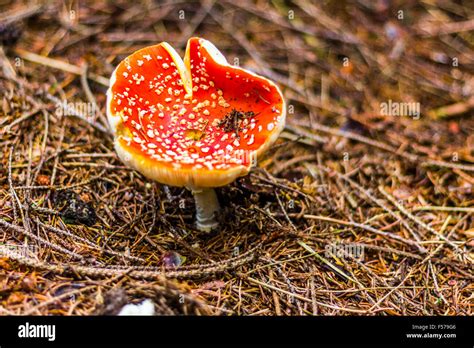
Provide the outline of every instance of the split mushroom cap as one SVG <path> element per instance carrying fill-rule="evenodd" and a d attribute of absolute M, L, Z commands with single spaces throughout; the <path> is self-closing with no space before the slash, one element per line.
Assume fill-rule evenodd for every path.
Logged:
<path fill-rule="evenodd" d="M 120 63 L 112 75 L 111 82 L 107 95 L 107 113 L 109 122 L 115 137 L 115 148 L 122 161 L 151 179 L 167 185 L 204 188 L 223 186 L 248 173 L 252 166 L 252 161 L 274 143 L 284 126 L 286 110 L 285 103 L 278 87 L 271 81 L 246 70 L 230 65 L 216 47 L 208 41 L 200 38 L 192 38 L 188 41 L 184 62 L 170 45 L 165 42 L 136 51 Z"/>

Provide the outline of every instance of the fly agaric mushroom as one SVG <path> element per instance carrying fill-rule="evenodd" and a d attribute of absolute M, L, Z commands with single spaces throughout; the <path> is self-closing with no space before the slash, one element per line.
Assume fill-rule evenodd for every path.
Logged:
<path fill-rule="evenodd" d="M 163 184 L 189 188 L 195 197 L 197 228 L 203 231 L 210 231 L 218 226 L 215 215 L 220 208 L 214 188 L 229 184 L 238 177 L 248 174 L 256 158 L 275 142 L 284 126 L 286 110 L 282 95 L 278 87 L 271 81 L 246 70 L 230 65 L 216 47 L 208 41 L 200 38 L 191 38 L 187 45 L 184 61 L 170 45 L 165 42 L 139 50 L 123 60 L 113 72 L 107 96 L 107 113 L 109 122 L 115 137 L 115 149 L 122 161 L 147 177 Z"/>

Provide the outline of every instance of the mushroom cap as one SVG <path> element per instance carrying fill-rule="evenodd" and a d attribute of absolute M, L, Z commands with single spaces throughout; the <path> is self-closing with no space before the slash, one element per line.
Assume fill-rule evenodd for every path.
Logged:
<path fill-rule="evenodd" d="M 114 145 L 118 155 L 124 163 L 151 179 L 172 186 L 185 186 L 189 188 L 224 186 L 250 171 L 253 160 L 271 146 L 277 139 L 285 124 L 286 107 L 281 91 L 272 81 L 241 68 L 230 65 L 216 47 L 208 41 L 200 38 L 191 38 L 187 45 L 184 61 L 170 45 L 165 42 L 138 50 L 123 60 L 113 72 L 107 95 L 107 116 L 115 138 Z M 224 123 L 236 125 L 232 131 L 223 127 Z"/>

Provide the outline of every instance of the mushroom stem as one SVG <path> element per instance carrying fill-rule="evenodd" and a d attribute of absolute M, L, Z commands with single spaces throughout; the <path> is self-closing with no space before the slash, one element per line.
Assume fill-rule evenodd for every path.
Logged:
<path fill-rule="evenodd" d="M 220 209 L 220 205 L 217 198 L 214 188 L 193 188 L 192 191 L 195 200 L 196 208 L 196 226 L 200 231 L 209 232 L 212 230 L 217 228 L 219 224 L 216 219 L 216 214 Z"/>

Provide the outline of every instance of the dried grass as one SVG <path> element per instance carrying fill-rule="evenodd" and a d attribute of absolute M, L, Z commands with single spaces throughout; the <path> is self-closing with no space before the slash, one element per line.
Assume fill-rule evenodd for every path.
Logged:
<path fill-rule="evenodd" d="M 31 6 L 14 0 L 2 10 L 1 23 L 21 29 L 23 35 L 15 46 L 5 41 L 1 56 L 0 150 L 0 241 L 18 248 L 0 250 L 0 314 L 51 314 L 68 315 L 115 314 L 123 303 L 152 297 L 160 314 L 327 315 L 471 315 L 473 303 L 473 189 L 474 179 L 473 60 L 472 6 L 450 1 L 440 3 L 384 2 L 378 7 L 362 0 L 346 6 L 335 2 L 326 6 L 302 2 L 204 1 L 200 2 L 161 3 L 149 1 L 118 1 L 114 5 L 88 1 Z M 264 74 L 281 84 L 289 106 L 288 125 L 280 140 L 251 174 L 217 191 L 224 206 L 221 233 L 199 234 L 193 227 L 194 204 L 190 192 L 150 182 L 121 163 L 115 155 L 104 117 L 105 89 L 115 64 L 136 49 L 165 40 L 182 51 L 189 35 L 202 36 L 216 43 L 231 61 Z M 65 221 L 57 196 L 61 192 L 70 192 L 80 204 L 92 207 L 96 217 L 92 224 Z M 420 102 L 422 118 L 380 116 L 380 101 Z M 78 109 L 69 117 L 57 116 L 57 104 L 64 101 L 97 104 L 100 111 L 93 120 Z M 363 257 L 337 255 L 338 245 L 363 249 Z M 171 251 L 186 259 L 182 267 L 165 267 Z M 398 11 L 403 10 L 404 20 L 397 20 Z M 453 57 L 460 65 L 452 67 Z"/>

